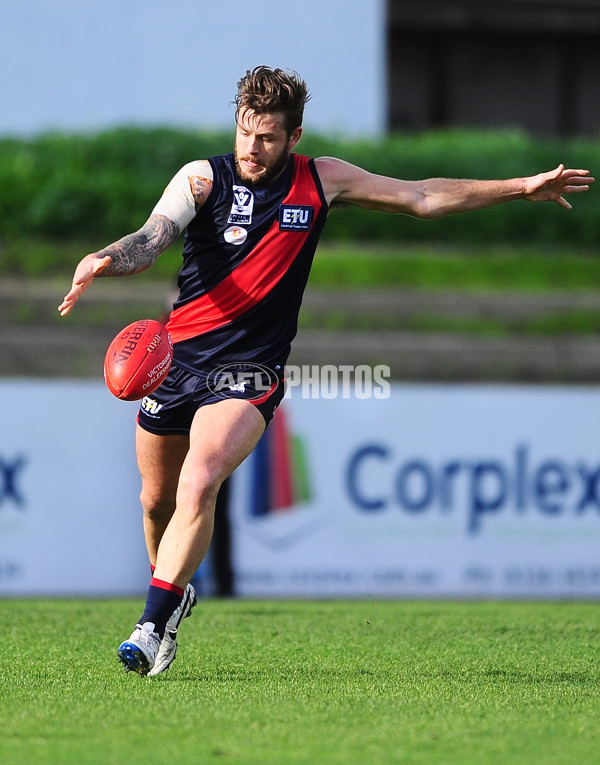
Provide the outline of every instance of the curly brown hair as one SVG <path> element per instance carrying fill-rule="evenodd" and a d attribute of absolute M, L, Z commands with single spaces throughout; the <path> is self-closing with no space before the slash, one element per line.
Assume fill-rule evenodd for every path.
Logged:
<path fill-rule="evenodd" d="M 238 92 L 233 103 L 236 107 L 235 117 L 237 121 L 241 109 L 250 109 L 258 114 L 283 113 L 285 129 L 289 136 L 295 128 L 301 126 L 305 104 L 310 98 L 306 83 L 294 70 L 275 69 L 262 65 L 246 71 L 245 76 L 238 81 Z"/>

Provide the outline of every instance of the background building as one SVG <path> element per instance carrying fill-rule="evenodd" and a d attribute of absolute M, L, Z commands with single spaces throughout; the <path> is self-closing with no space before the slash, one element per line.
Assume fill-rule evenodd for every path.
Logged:
<path fill-rule="evenodd" d="M 386 27 L 388 56 L 387 125 L 391 130 L 416 130 L 447 127 L 518 127 L 539 135 L 573 136 L 578 135 L 598 136 L 600 126 L 600 2 L 596 0 L 422 0 L 418 3 L 388 0 Z"/>

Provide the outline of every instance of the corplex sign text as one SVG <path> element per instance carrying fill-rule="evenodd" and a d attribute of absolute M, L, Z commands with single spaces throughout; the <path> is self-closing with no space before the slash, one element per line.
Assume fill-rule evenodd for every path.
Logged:
<path fill-rule="evenodd" d="M 437 465 L 422 457 L 414 457 L 399 463 L 394 462 L 392 449 L 382 443 L 370 443 L 357 448 L 348 461 L 345 478 L 347 492 L 355 506 L 362 512 L 377 513 L 395 506 L 411 514 L 424 513 L 435 507 L 445 514 L 466 507 L 468 533 L 475 534 L 481 531 L 484 517 L 509 511 L 521 516 L 533 509 L 551 519 L 566 515 L 581 516 L 592 511 L 597 513 L 600 522 L 600 464 L 590 466 L 581 461 L 569 463 L 559 457 L 543 459 L 532 465 L 529 446 L 517 445 L 510 461 L 499 459 L 452 459 Z M 372 478 L 374 471 L 378 480 Z"/>
<path fill-rule="evenodd" d="M 18 456 L 9 460 L 0 455 L 0 507 L 6 502 L 10 502 L 18 507 L 23 507 L 25 503 L 24 496 L 20 490 L 18 479 L 20 474 L 26 463 L 26 459 L 22 456 Z"/>

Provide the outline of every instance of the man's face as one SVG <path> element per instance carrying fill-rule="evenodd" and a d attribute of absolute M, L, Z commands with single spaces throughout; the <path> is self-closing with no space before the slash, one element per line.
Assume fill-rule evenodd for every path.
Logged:
<path fill-rule="evenodd" d="M 250 109 L 240 110 L 236 131 L 235 150 L 236 169 L 240 178 L 256 185 L 266 185 L 279 176 L 284 169 L 292 150 L 299 140 L 303 129 L 299 126 L 289 136 L 284 126 L 284 117 L 282 113 L 264 114 L 257 114 Z"/>

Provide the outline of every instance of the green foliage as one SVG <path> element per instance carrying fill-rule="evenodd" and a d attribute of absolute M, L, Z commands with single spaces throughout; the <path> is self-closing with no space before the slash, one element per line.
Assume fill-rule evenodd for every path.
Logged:
<path fill-rule="evenodd" d="M 289 765 L 469 764 L 596 763 L 600 741 L 597 720 L 599 669 L 597 603 L 331 601 L 204 601 L 182 630 L 177 660 L 167 674 L 152 679 L 124 673 L 116 662 L 116 647 L 127 634 L 141 604 L 132 600 L 5 600 L 0 603 L 0 618 L 4 628 L 3 659 L 0 665 L 1 762 L 16 765 L 116 765 L 154 762 Z"/>
<path fill-rule="evenodd" d="M 187 161 L 229 151 L 233 140 L 232 133 L 210 133 L 161 128 L 124 127 L 94 134 L 44 134 L 30 138 L 0 138 L 0 237 L 53 237 L 61 239 L 99 240 L 106 244 L 141 226 L 171 177 Z M 518 132 L 480 132 L 454 131 L 416 135 L 394 135 L 376 140 L 352 140 L 307 134 L 298 148 L 311 156 L 334 155 L 379 173 L 413 180 L 432 176 L 490 178 L 521 176 L 551 169 L 559 163 L 598 171 L 600 150 L 596 142 L 585 140 L 540 140 Z M 574 208 L 570 213 L 554 205 L 514 203 L 436 221 L 419 221 L 406 216 L 392 216 L 353 208 L 332 211 L 324 236 L 331 241 L 365 241 L 422 242 L 432 239 L 459 242 L 563 243 L 576 248 L 600 244 L 600 217 L 595 212 L 594 192 L 571 198 Z"/>
<path fill-rule="evenodd" d="M 401 250 L 381 243 L 359 244 L 346 243 L 338 245 L 320 245 L 310 276 L 309 285 L 329 289 L 357 288 L 409 288 L 443 290 L 542 292 L 561 290 L 593 290 L 600 282 L 600 261 L 592 250 L 572 251 L 568 246 L 540 248 L 515 245 L 494 246 L 470 244 L 459 248 L 433 243 L 421 245 L 408 245 Z"/>
<path fill-rule="evenodd" d="M 198 134 L 166 128 L 146 129 L 125 127 L 96 134 L 46 134 L 30 139 L 0 139 L 0 236 L 28 235 L 86 239 L 97 237 L 113 240 L 140 227 L 144 222 L 171 177 L 186 162 L 222 151 L 231 144 L 232 139 L 220 134 Z"/>

